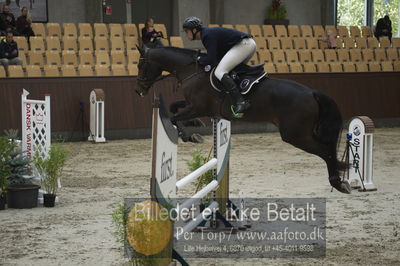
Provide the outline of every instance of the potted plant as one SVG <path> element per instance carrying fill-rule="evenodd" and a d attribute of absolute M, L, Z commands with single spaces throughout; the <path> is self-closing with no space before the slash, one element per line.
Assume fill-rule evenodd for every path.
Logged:
<path fill-rule="evenodd" d="M 267 10 L 267 17 L 264 21 L 264 24 L 279 25 L 286 25 L 286 27 L 289 23 L 289 21 L 290 20 L 286 19 L 287 13 L 285 6 L 283 5 L 281 0 L 273 0 L 271 5 Z"/>
<path fill-rule="evenodd" d="M 12 147 L 11 151 L 6 159 L 7 163 L 10 167 L 11 173 L 8 178 L 7 204 L 9 208 L 15 208 L 20 209 L 29 208 L 33 208 L 37 206 L 38 194 L 40 186 L 32 183 L 29 177 L 31 172 L 31 168 L 30 165 L 31 161 L 24 151 L 18 146 L 18 142 L 16 138 L 19 132 L 15 130 L 10 130 L 5 134 L 8 134 L 7 139 Z"/>
<path fill-rule="evenodd" d="M 58 188 L 58 179 L 62 173 L 62 169 L 66 161 L 67 154 L 67 150 L 60 144 L 52 144 L 49 151 L 47 158 L 42 157 L 39 150 L 36 151 L 33 159 L 34 165 L 39 173 L 41 177 L 41 183 L 45 193 L 43 194 L 44 204 L 45 207 L 54 207 Z"/>
<path fill-rule="evenodd" d="M 8 162 L 9 162 L 10 154 L 15 146 L 5 137 L 0 137 L 0 210 L 4 210 L 5 209 L 6 199 L 6 195 L 8 187 L 8 179 L 11 174 L 11 168 Z"/>

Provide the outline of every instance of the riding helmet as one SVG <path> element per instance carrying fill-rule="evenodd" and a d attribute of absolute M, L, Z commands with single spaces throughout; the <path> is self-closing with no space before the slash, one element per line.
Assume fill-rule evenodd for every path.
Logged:
<path fill-rule="evenodd" d="M 184 22 L 182 27 L 183 27 L 184 30 L 191 30 L 195 29 L 200 30 L 202 29 L 203 25 L 202 21 L 199 18 L 195 17 L 188 17 Z"/>

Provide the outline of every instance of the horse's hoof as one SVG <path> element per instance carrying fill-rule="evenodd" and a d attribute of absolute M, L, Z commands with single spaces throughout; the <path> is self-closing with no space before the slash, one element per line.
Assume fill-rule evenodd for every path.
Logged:
<path fill-rule="evenodd" d="M 190 141 L 194 143 L 203 143 L 204 141 L 204 140 L 200 134 L 194 133 L 196 134 L 192 134 L 190 138 Z"/>
<path fill-rule="evenodd" d="M 181 131 L 178 131 L 178 135 L 181 139 L 183 142 L 188 142 L 190 139 L 190 137 L 187 137 L 185 133 L 184 135 Z"/>
<path fill-rule="evenodd" d="M 352 191 L 350 184 L 346 181 L 342 181 L 338 190 L 343 193 L 347 194 L 351 194 L 351 189 Z"/>

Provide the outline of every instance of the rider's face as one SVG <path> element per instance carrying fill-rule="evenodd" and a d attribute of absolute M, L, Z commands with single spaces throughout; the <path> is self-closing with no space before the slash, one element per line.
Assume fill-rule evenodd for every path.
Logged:
<path fill-rule="evenodd" d="M 193 39 L 193 35 L 191 30 L 187 30 L 186 28 L 185 32 L 188 40 L 192 41 Z"/>
<path fill-rule="evenodd" d="M 196 33 L 200 32 L 196 29 L 193 29 L 193 33 L 191 30 L 187 30 L 186 28 L 185 32 L 188 40 L 192 41 L 193 40 L 199 40 L 199 34 Z"/>

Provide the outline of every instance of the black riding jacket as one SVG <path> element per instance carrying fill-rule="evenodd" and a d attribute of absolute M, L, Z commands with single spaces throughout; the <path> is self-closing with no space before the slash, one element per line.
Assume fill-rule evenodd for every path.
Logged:
<path fill-rule="evenodd" d="M 203 27 L 201 33 L 201 40 L 203 44 L 207 51 L 207 54 L 200 57 L 199 62 L 202 65 L 207 65 L 216 66 L 219 62 L 230 49 L 235 45 L 245 38 L 252 38 L 252 35 L 245 33 L 232 29 L 217 27 L 213 28 Z"/>
<path fill-rule="evenodd" d="M 18 47 L 16 42 L 15 41 L 9 42 L 7 42 L 6 38 L 3 38 L 0 42 L 0 58 L 3 58 L 12 59 L 16 57 L 18 57 L 19 53 L 18 52 Z M 17 51 L 16 54 L 11 53 L 15 50 Z M 8 53 L 7 54 L 7 55 L 4 54 Z"/>

